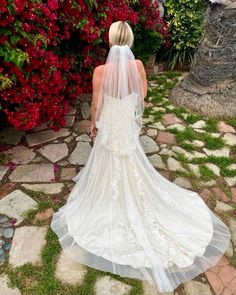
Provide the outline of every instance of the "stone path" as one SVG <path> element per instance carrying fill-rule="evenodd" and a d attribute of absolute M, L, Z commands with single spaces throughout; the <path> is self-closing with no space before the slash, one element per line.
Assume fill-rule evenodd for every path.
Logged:
<path fill-rule="evenodd" d="M 67 126 L 58 132 L 48 130 L 45 124 L 28 133 L 17 131 L 12 128 L 5 128 L 0 133 L 1 148 L 0 169 L 1 190 L 0 195 L 0 294 L 30 294 L 29 290 L 39 284 L 45 284 L 39 277 L 35 282 L 33 276 L 21 274 L 21 284 L 8 286 L 11 277 L 20 275 L 16 270 L 27 265 L 34 267 L 35 275 L 46 270 L 47 260 L 51 257 L 51 263 L 55 268 L 51 275 L 46 274 L 56 291 L 50 294 L 62 294 L 66 290 L 72 294 L 77 294 L 74 288 L 88 288 L 85 294 L 109 295 L 116 294 L 128 294 L 137 290 L 138 294 L 152 295 L 154 292 L 151 286 L 144 282 L 140 291 L 138 281 L 118 278 L 111 275 L 95 271 L 72 261 L 61 252 L 57 240 L 53 240 L 48 227 L 53 213 L 64 204 L 73 186 L 72 178 L 78 173 L 85 164 L 92 148 L 91 140 L 88 136 L 90 111 L 89 101 L 91 97 L 83 96 L 83 100 L 78 100 L 70 109 L 67 119 Z M 197 191 L 212 210 L 227 223 L 232 234 L 232 240 L 225 255 L 215 267 L 191 281 L 184 283 L 173 292 L 165 295 L 236 295 L 236 148 L 236 119 L 224 121 L 210 119 L 189 113 L 184 109 L 173 106 L 168 99 L 169 91 L 180 77 L 166 73 L 154 79 L 149 81 L 149 95 L 146 101 L 146 107 L 143 120 L 144 125 L 140 139 L 146 154 L 153 165 L 162 175 L 179 186 Z"/>

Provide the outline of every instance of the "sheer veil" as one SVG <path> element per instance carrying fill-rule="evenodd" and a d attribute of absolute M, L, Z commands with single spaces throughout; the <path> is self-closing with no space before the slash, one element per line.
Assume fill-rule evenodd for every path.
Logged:
<path fill-rule="evenodd" d="M 140 130 L 142 126 L 142 116 L 144 108 L 144 99 L 142 81 L 141 77 L 134 55 L 132 51 L 128 45 L 113 45 L 110 49 L 106 61 L 98 98 L 97 106 L 97 110 L 95 120 L 98 120 L 100 115 L 103 103 L 106 98 L 106 95 L 115 98 L 122 100 L 132 95 L 135 113 L 135 120 Z"/>

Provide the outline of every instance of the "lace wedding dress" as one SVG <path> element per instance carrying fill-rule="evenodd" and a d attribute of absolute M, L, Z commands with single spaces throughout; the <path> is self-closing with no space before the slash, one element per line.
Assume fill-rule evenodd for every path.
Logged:
<path fill-rule="evenodd" d="M 76 182 L 68 198 L 67 203 L 54 213 L 51 223 L 52 230 L 58 235 L 60 244 L 68 256 L 81 263 L 94 268 L 127 277 L 145 280 L 154 286 L 158 292 L 169 292 L 174 290 L 178 285 L 195 277 L 216 264 L 229 246 L 230 234 L 228 227 L 208 207 L 202 199 L 196 192 L 182 188 L 169 181 L 156 171 L 147 157 L 140 142 L 139 137 L 141 128 L 135 123 L 135 116 L 134 103 L 137 93 L 133 92 L 122 99 L 105 94 L 100 117 L 95 123 L 98 130 L 94 144 L 86 164 L 73 180 Z"/>

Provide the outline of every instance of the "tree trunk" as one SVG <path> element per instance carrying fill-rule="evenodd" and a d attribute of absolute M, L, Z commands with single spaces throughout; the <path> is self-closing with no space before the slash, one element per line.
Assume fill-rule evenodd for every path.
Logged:
<path fill-rule="evenodd" d="M 221 5 L 214 5 L 207 8 L 205 16 L 205 32 L 196 54 L 189 73 L 181 80 L 173 90 L 171 94 L 171 100 L 178 105 L 184 106 L 189 109 L 211 117 L 218 117 L 223 118 L 236 116 L 236 0 L 227 0 L 229 5 L 225 6 Z"/>

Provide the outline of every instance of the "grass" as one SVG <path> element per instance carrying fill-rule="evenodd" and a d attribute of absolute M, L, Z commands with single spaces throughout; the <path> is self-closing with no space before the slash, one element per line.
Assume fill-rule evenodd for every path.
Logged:
<path fill-rule="evenodd" d="M 202 163 L 199 167 L 199 171 L 203 180 L 206 181 L 208 181 L 216 178 L 216 176 L 213 172 L 212 170 L 211 170 L 203 164 Z"/>

